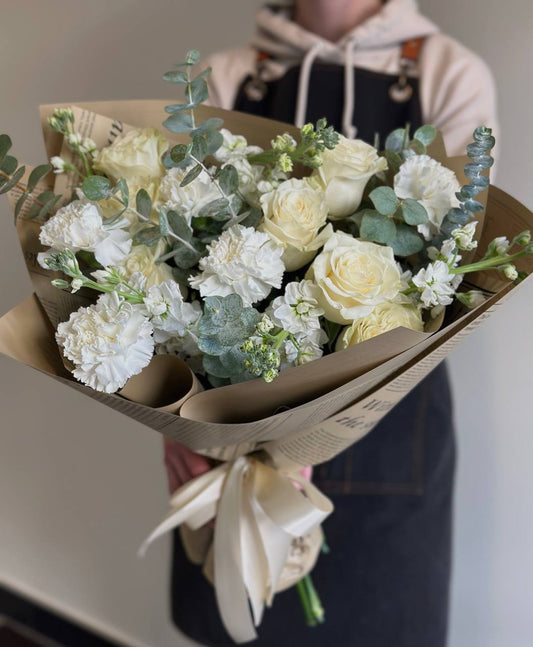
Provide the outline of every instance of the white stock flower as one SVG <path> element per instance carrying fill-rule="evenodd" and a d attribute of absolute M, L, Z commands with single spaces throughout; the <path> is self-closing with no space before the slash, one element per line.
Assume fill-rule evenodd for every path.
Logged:
<path fill-rule="evenodd" d="M 501 255 L 505 254 L 508 250 L 510 245 L 509 241 L 506 236 L 497 237 L 491 242 L 490 247 L 494 249 L 495 255 Z"/>
<path fill-rule="evenodd" d="M 105 226 L 99 207 L 95 204 L 76 200 L 58 210 L 41 228 L 39 239 L 42 244 L 51 247 L 53 251 L 62 251 L 68 248 L 74 252 L 83 251 L 93 252 L 97 261 L 104 266 L 119 265 L 131 249 L 132 241 L 128 232 L 122 229 L 128 225 L 128 220 L 122 219 L 109 226 Z"/>
<path fill-rule="evenodd" d="M 282 258 L 288 271 L 293 271 L 302 267 L 312 260 L 319 248 L 323 246 L 333 232 L 331 225 L 326 226 L 319 234 L 320 229 L 326 224 L 327 214 L 327 208 L 323 193 L 314 189 L 305 180 L 297 179 L 291 179 L 280 184 L 276 190 L 262 195 L 260 200 L 264 219 L 259 229 L 268 233 L 275 242 L 283 247 L 283 254 Z"/>
<path fill-rule="evenodd" d="M 456 228 L 450 233 L 456 243 L 458 248 L 466 251 L 470 251 L 476 248 L 478 244 L 474 238 L 477 222 L 470 222 L 461 227 Z"/>
<path fill-rule="evenodd" d="M 163 207 L 169 210 L 174 210 L 183 215 L 190 225 L 192 218 L 197 216 L 202 208 L 211 202 L 222 197 L 207 172 L 203 171 L 191 182 L 184 187 L 180 186 L 182 181 L 194 165 L 190 165 L 184 168 L 170 168 L 161 181 L 154 205 L 158 210 Z"/>
<path fill-rule="evenodd" d="M 223 163 L 229 162 L 233 163 L 236 158 L 242 158 L 252 154 L 260 153 L 263 149 L 257 146 L 249 146 L 245 137 L 241 135 L 235 135 L 223 127 L 220 132 L 223 137 L 223 143 L 214 154 L 216 160 Z"/>
<path fill-rule="evenodd" d="M 458 207 L 460 203 L 455 195 L 461 188 L 456 176 L 452 171 L 427 155 L 413 155 L 403 163 L 394 178 L 394 191 L 401 200 L 409 198 L 416 200 L 422 204 L 426 210 L 429 221 L 416 227 L 426 240 L 430 240 L 434 235 L 439 233 L 442 222 L 447 213 L 454 207 Z"/>
<path fill-rule="evenodd" d="M 426 307 L 443 306 L 449 305 L 453 300 L 457 279 L 460 275 L 451 274 L 447 263 L 441 260 L 438 260 L 421 269 L 412 279 L 415 286 L 419 288 L 420 294 L 420 298 Z"/>
<path fill-rule="evenodd" d="M 116 293 L 112 292 L 101 296 L 95 304 L 72 313 L 68 321 L 59 323 L 56 334 L 57 343 L 62 347 L 64 356 L 74 364 L 73 376 L 95 390 L 112 393 L 123 387 L 130 377 L 139 373 L 151 360 L 154 348 L 154 341 L 152 335 L 152 326 L 143 313 L 142 307 L 122 301 Z"/>
<path fill-rule="evenodd" d="M 279 370 L 284 370 L 289 367 L 302 365 L 319 358 L 324 354 L 321 345 L 327 341 L 327 334 L 322 330 L 317 330 L 312 334 L 299 334 L 294 336 L 297 347 L 293 343 L 290 338 L 285 340 L 280 348 L 281 365 Z"/>
<path fill-rule="evenodd" d="M 172 347 L 172 352 L 184 358 L 199 355 L 198 342 L 198 333 L 197 328 L 202 312 L 199 301 L 191 303 L 184 301 L 178 284 L 172 279 L 157 286 L 149 287 L 144 303 L 151 318 L 151 322 L 154 328 L 154 339 L 156 344 Z"/>
<path fill-rule="evenodd" d="M 320 288 L 318 303 L 324 310 L 326 319 L 336 323 L 347 324 L 358 318 L 369 314 L 376 305 L 394 299 L 398 294 L 401 285 L 400 274 L 392 248 L 365 241 L 358 240 L 343 232 L 336 232 L 326 243 L 323 250 L 316 258 L 305 276 L 313 281 Z"/>
<path fill-rule="evenodd" d="M 208 246 L 208 255 L 203 257 L 199 263 L 201 273 L 189 279 L 190 286 L 199 290 L 202 297 L 211 296 L 225 296 L 235 293 L 241 297 L 246 307 L 265 298 L 273 287 L 280 288 L 285 267 L 281 259 L 282 249 L 273 242 L 268 235 L 252 228 L 239 225 L 233 225 Z"/>
<path fill-rule="evenodd" d="M 321 153 L 322 165 L 312 174 L 320 183 L 325 192 L 325 199 L 328 207 L 329 217 L 333 219 L 339 219 L 354 213 L 359 206 L 368 180 L 375 174 L 387 169 L 387 163 L 384 157 L 379 157 L 376 149 L 361 140 L 349 140 L 341 135 L 338 143 L 333 150 L 327 149 Z"/>
<path fill-rule="evenodd" d="M 337 351 L 345 349 L 349 347 L 367 340 L 401 326 L 420 332 L 424 330 L 421 314 L 417 307 L 410 305 L 404 305 L 390 302 L 378 305 L 374 309 L 369 315 L 355 320 L 349 327 L 345 328 L 338 340 L 336 346 Z"/>
<path fill-rule="evenodd" d="M 442 244 L 440 250 L 433 246 L 427 248 L 428 257 L 432 260 L 445 260 L 449 265 L 452 258 L 455 258 L 454 266 L 463 258 L 459 255 L 456 255 L 457 249 L 455 240 L 452 238 L 447 238 Z"/>
<path fill-rule="evenodd" d="M 324 315 L 324 311 L 318 304 L 319 289 L 311 280 L 304 280 L 300 282 L 292 282 L 287 284 L 284 295 L 274 299 L 268 308 L 267 313 L 277 326 L 293 334 L 302 333 L 306 334 L 311 331 L 320 329 L 320 316 Z"/>
<path fill-rule="evenodd" d="M 153 128 L 141 128 L 132 130 L 116 139 L 111 145 L 101 150 L 96 156 L 94 162 L 94 168 L 104 173 L 115 181 L 122 178 L 132 187 L 145 187 L 163 176 L 165 170 L 161 158 L 168 148 L 168 143 L 160 132 Z"/>
<path fill-rule="evenodd" d="M 57 174 L 62 173 L 64 172 L 67 165 L 67 163 L 64 159 L 59 156 L 54 156 L 50 158 L 50 162 L 53 168 L 53 172 Z"/>

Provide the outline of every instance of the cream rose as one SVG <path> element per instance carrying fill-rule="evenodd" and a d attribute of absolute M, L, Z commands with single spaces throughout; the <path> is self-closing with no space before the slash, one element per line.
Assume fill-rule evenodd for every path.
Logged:
<path fill-rule="evenodd" d="M 260 203 L 265 217 L 260 229 L 268 234 L 273 241 L 284 248 L 282 259 L 288 271 L 293 271 L 302 267 L 311 261 L 319 248 L 323 246 L 333 232 L 331 225 L 326 226 L 319 234 L 319 229 L 326 225 L 327 211 L 323 193 L 315 190 L 305 180 L 293 179 L 284 182 L 276 189 L 261 196 Z"/>
<path fill-rule="evenodd" d="M 384 157 L 379 157 L 375 148 L 360 140 L 350 140 L 341 136 L 338 144 L 331 150 L 327 149 L 321 154 L 322 164 L 314 173 L 314 177 L 319 181 L 324 191 L 330 219 L 339 219 L 354 213 L 359 206 L 368 180 L 376 173 L 387 169 L 387 163 Z"/>
<path fill-rule="evenodd" d="M 164 262 L 156 263 L 157 259 L 161 254 L 165 245 L 161 240 L 156 247 L 151 248 L 143 244 L 134 245 L 128 255 L 121 264 L 120 267 L 124 272 L 124 277 L 127 282 L 135 273 L 141 273 L 146 279 L 146 287 L 156 286 L 166 281 L 173 279 L 172 268 Z"/>
<path fill-rule="evenodd" d="M 133 130 L 118 138 L 109 146 L 101 150 L 96 157 L 94 164 L 95 169 L 104 173 L 115 181 L 123 177 L 129 186 L 142 187 L 149 185 L 163 176 L 165 169 L 161 161 L 162 155 L 168 150 L 168 143 L 160 132 L 153 128 L 142 128 Z"/>
<path fill-rule="evenodd" d="M 420 311 L 414 306 L 388 302 L 375 307 L 369 315 L 357 319 L 341 333 L 336 345 L 336 351 L 343 350 L 349 347 L 394 329 L 401 326 L 415 331 L 422 332 L 424 328 Z"/>
<path fill-rule="evenodd" d="M 313 280 L 320 289 L 317 298 L 319 306 L 323 308 L 327 319 L 340 324 L 348 324 L 357 319 L 370 314 L 375 306 L 395 298 L 401 286 L 401 275 L 395 260 L 392 248 L 365 241 L 358 240 L 343 232 L 336 232 L 327 241 L 322 252 L 317 256 L 306 274 L 306 278 Z"/>

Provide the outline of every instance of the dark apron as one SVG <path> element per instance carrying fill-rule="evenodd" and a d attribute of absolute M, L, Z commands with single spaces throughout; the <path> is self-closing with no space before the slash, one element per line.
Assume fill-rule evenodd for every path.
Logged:
<path fill-rule="evenodd" d="M 371 433 L 336 458 L 314 469 L 313 482 L 334 501 L 335 511 L 323 524 L 330 553 L 320 557 L 312 575 L 326 611 L 326 623 L 318 628 L 307 628 L 295 588 L 278 595 L 259 628 L 259 639 L 251 644 L 263 647 L 325 647 L 444 647 L 446 640 L 451 549 L 452 492 L 455 455 L 451 397 L 445 366 L 441 364 L 390 412 Z M 188 562 L 175 533 L 172 579 L 172 613 L 175 624 L 185 633 L 206 646 L 233 646 L 219 619 L 212 587 L 201 576 L 200 569 Z M 389 99 L 389 89 L 398 77 L 355 69 L 355 107 L 353 120 L 358 137 L 372 144 L 377 132 L 382 143 L 389 132 L 410 122 L 412 131 L 422 124 L 417 78 L 408 80 L 414 89 L 411 99 L 401 104 Z M 344 70 L 340 66 L 316 63 L 311 71 L 306 122 L 324 117 L 340 131 L 342 118 Z M 247 78 L 237 93 L 234 109 L 291 123 L 294 117 L 299 71 L 299 67 L 290 69 L 280 80 L 268 83 L 264 99 L 254 102 L 244 93 Z"/>

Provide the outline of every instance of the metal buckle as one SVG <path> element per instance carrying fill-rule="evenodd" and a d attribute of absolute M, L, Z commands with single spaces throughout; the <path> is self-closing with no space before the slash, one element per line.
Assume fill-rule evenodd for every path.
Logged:
<path fill-rule="evenodd" d="M 268 89 L 266 83 L 257 76 L 255 76 L 246 83 L 244 87 L 244 92 L 249 100 L 258 102 L 262 100 L 266 95 Z"/>
<path fill-rule="evenodd" d="M 389 87 L 389 96 L 391 100 L 397 103 L 404 103 L 410 100 L 413 94 L 413 88 L 408 82 L 406 73 L 407 67 L 406 65 L 402 65 L 398 81 Z"/>

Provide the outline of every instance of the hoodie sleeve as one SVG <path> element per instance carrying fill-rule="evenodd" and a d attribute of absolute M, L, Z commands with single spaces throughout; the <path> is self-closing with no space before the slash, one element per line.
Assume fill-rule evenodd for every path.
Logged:
<path fill-rule="evenodd" d="M 212 72 L 208 80 L 209 92 L 209 99 L 206 103 L 211 106 L 231 110 L 233 107 L 238 89 L 244 79 L 255 71 L 256 51 L 250 47 L 242 47 L 223 51 L 212 55 L 204 61 L 203 67 L 211 66 Z"/>
<path fill-rule="evenodd" d="M 486 64 L 477 56 L 452 38 L 439 33 L 428 38 L 424 45 L 420 61 L 420 84 L 422 111 L 425 123 L 432 124 L 442 131 L 448 154 L 452 156 L 465 154 L 465 147 L 471 140 L 472 134 L 476 127 L 485 125 L 493 129 L 497 137 L 499 132 L 496 111 L 496 92 L 492 75 Z"/>

